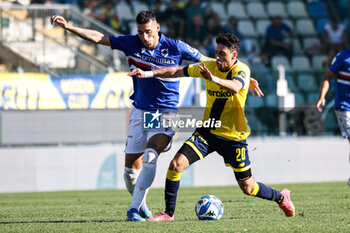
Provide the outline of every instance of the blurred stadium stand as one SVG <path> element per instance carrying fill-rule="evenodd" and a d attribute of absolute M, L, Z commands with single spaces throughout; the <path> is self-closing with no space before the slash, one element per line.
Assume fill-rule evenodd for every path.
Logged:
<path fill-rule="evenodd" d="M 77 25 L 84 25 L 110 35 L 119 35 L 117 32 L 98 21 L 87 17 L 80 10 L 74 6 L 66 5 L 54 5 L 48 6 L 36 4 L 26 6 L 16 5 L 5 5 L 1 4 L 0 9 L 2 17 L 1 38 L 1 46 L 11 51 L 18 56 L 10 61 L 15 66 L 19 66 L 29 71 L 38 70 L 45 72 L 56 74 L 65 73 L 105 73 L 114 70 L 125 70 L 125 63 L 123 68 L 117 52 L 106 49 L 99 45 L 93 45 L 69 33 L 64 32 L 60 27 L 50 25 L 50 17 L 54 14 L 64 15 L 70 23 Z M 31 67 L 25 67 L 17 61 L 25 60 L 27 64 L 31 64 Z M 3 55 L 1 59 L 6 60 L 8 55 Z"/>

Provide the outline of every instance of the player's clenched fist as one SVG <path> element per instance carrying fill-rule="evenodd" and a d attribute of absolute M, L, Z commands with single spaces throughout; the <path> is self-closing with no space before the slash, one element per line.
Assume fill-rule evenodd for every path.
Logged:
<path fill-rule="evenodd" d="M 56 23 L 61 27 L 65 29 L 67 29 L 68 25 L 67 21 L 61 16 L 55 15 L 51 17 L 51 24 Z"/>
<path fill-rule="evenodd" d="M 325 98 L 321 98 L 317 101 L 316 106 L 316 107 L 319 112 L 323 112 L 323 108 L 322 110 L 321 105 L 324 106 L 326 102 Z"/>
<path fill-rule="evenodd" d="M 134 69 L 132 71 L 127 74 L 127 75 L 132 77 L 133 76 L 137 76 L 139 78 L 145 78 L 145 71 L 142 70 L 138 68 Z"/>

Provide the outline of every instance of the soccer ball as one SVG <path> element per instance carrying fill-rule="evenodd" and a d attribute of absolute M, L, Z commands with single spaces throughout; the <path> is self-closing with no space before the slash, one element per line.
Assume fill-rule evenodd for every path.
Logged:
<path fill-rule="evenodd" d="M 224 210 L 224 207 L 220 199 L 215 196 L 211 195 L 207 195 L 202 197 L 201 197 L 196 204 L 195 209 L 196 214 L 200 221 L 201 220 L 217 220 L 221 218 L 223 214 Z"/>

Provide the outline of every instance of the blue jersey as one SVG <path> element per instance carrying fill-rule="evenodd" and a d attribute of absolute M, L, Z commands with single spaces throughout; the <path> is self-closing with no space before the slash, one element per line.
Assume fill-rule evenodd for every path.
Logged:
<path fill-rule="evenodd" d="M 350 49 L 348 49 L 340 52 L 336 55 L 331 64 L 329 68 L 330 70 L 331 71 L 337 75 L 336 93 L 335 98 L 335 108 L 336 110 L 345 111 L 350 111 Z"/>
<path fill-rule="evenodd" d="M 147 49 L 138 37 L 137 35 L 126 35 L 117 37 L 113 36 L 110 36 L 110 41 L 112 49 L 117 49 L 123 51 L 129 63 L 130 70 L 137 68 L 147 71 L 153 70 L 170 66 L 180 66 L 183 59 L 197 62 L 200 60 L 201 54 L 198 50 L 191 47 L 184 42 L 168 38 L 162 34 L 160 34 L 160 40 L 156 48 L 152 50 Z M 162 112 L 172 112 L 177 111 L 177 105 L 179 101 L 179 78 L 164 78 L 139 78 L 134 75 L 133 80 L 134 94 L 129 98 L 133 100 L 133 104 L 137 109 L 144 110 L 159 110 Z"/>

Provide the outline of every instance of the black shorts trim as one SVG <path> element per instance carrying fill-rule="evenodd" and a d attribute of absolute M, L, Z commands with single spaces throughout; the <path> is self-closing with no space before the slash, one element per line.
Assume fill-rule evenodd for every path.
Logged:
<path fill-rule="evenodd" d="M 239 181 L 244 181 L 250 178 L 251 176 L 252 178 L 251 168 L 249 168 L 249 169 L 243 172 L 234 172 L 236 180 Z"/>
<path fill-rule="evenodd" d="M 179 149 L 178 153 L 180 153 L 184 155 L 188 160 L 189 161 L 189 165 L 190 165 L 199 160 L 200 160 L 199 156 L 197 154 L 189 145 L 185 144 L 184 143 L 180 149 Z"/>

